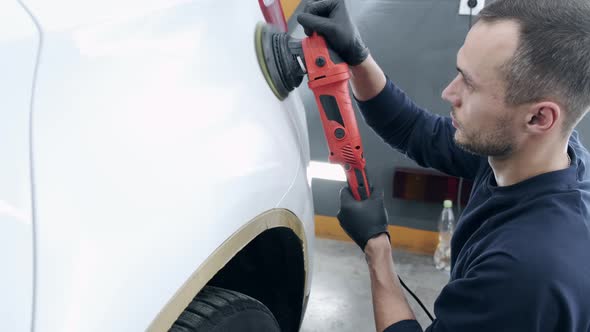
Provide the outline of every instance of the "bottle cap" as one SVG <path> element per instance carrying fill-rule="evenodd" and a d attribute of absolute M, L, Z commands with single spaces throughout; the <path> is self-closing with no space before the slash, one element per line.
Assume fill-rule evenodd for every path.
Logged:
<path fill-rule="evenodd" d="M 443 204 L 444 208 L 451 208 L 453 205 L 452 201 L 450 200 L 444 200 Z"/>

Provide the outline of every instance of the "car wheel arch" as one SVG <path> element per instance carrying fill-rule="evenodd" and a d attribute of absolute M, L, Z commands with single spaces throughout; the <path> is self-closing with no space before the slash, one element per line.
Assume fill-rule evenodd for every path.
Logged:
<path fill-rule="evenodd" d="M 279 322 L 283 331 L 298 331 L 307 301 L 309 263 L 307 239 L 302 221 L 289 210 L 277 208 L 260 214 L 244 225 L 225 241 L 197 268 L 160 311 L 147 329 L 148 332 L 167 331 L 188 305 L 204 286 L 209 285 L 235 290 L 255 298 L 267 305 Z M 260 265 L 248 267 L 248 260 L 255 258 Z M 259 257 L 263 252 L 265 257 Z M 298 305 L 292 305 L 295 300 Z M 237 279 L 238 273 L 242 277 Z"/>

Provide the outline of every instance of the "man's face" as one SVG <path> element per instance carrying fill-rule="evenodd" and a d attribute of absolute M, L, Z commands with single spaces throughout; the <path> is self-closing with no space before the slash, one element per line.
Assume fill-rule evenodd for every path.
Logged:
<path fill-rule="evenodd" d="M 504 21 L 493 23 L 480 22 L 473 26 L 457 56 L 457 63 L 458 75 L 443 92 L 442 97 L 451 103 L 453 124 L 457 128 L 454 138 L 457 145 L 470 152 L 481 155 L 500 157 L 509 155 L 515 148 L 517 141 L 517 124 L 515 120 L 519 109 L 505 105 L 505 80 L 502 73 L 501 67 L 513 57 L 518 45 L 518 25 L 510 21 Z"/>

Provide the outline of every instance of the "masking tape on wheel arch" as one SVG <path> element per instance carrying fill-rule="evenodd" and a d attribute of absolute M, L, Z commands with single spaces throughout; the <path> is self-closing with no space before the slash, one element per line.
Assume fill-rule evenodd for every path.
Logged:
<path fill-rule="evenodd" d="M 285 227 L 291 229 L 301 240 L 303 245 L 304 265 L 305 272 L 309 271 L 308 247 L 303 224 L 296 215 L 289 211 L 284 209 L 273 209 L 259 215 L 239 229 L 209 256 L 197 269 L 172 297 L 169 301 L 152 322 L 146 331 L 151 332 L 155 332 L 168 331 L 172 325 L 193 299 L 199 292 L 213 277 L 220 270 L 239 252 L 260 234 L 269 229 L 279 227 Z M 304 290 L 308 290 L 308 277 L 305 273 Z"/>

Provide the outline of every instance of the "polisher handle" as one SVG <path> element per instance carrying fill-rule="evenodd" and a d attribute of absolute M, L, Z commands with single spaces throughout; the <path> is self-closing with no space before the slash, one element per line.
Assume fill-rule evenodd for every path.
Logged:
<path fill-rule="evenodd" d="M 330 152 L 329 159 L 330 163 L 337 163 L 343 165 L 346 175 L 349 188 L 355 200 L 364 200 L 370 197 L 371 189 L 366 170 L 366 162 L 364 157 L 362 143 L 349 92 L 348 85 L 350 76 L 348 65 L 340 59 L 335 53 L 328 49 L 324 38 L 314 33 L 313 35 L 304 39 L 302 43 L 309 80 L 308 85 L 314 94 Z"/>

